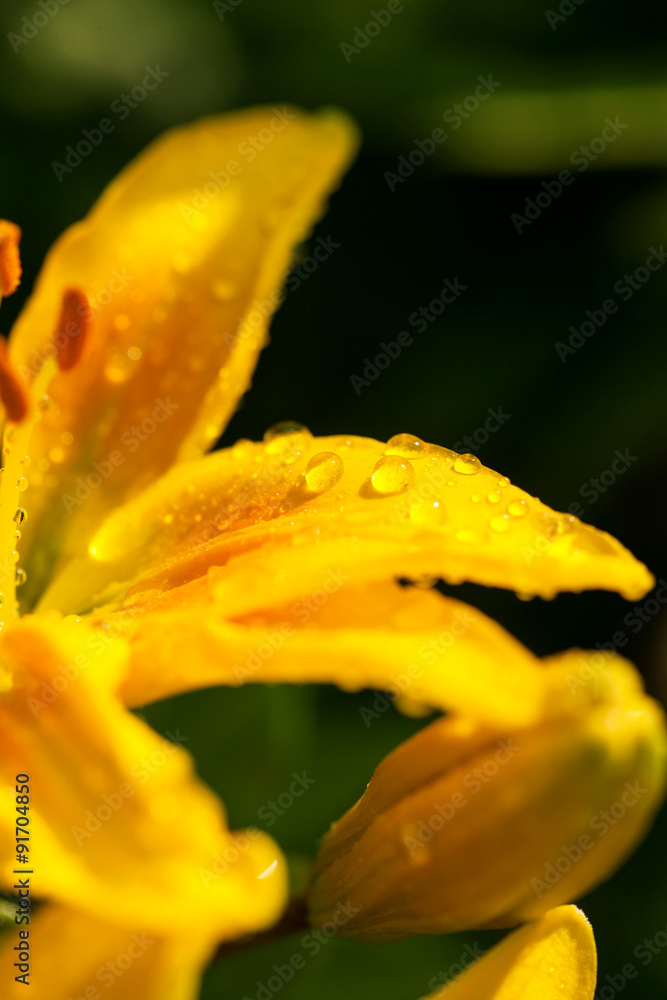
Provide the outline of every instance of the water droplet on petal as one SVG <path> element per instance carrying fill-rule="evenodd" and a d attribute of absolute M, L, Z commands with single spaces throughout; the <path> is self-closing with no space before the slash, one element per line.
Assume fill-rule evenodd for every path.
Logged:
<path fill-rule="evenodd" d="M 23 492 L 23 491 L 27 490 L 29 484 L 28 480 L 24 475 L 17 481 L 17 488 L 19 492 Z"/>
<path fill-rule="evenodd" d="M 304 425 L 294 421 L 282 421 L 271 426 L 265 433 L 263 437 L 264 442 L 269 442 L 279 437 L 292 434 L 303 433 L 309 434 L 310 433 Z"/>
<path fill-rule="evenodd" d="M 473 494 L 472 494 L 470 498 L 472 503 L 479 503 L 481 500 L 481 494 L 477 493 Z"/>
<path fill-rule="evenodd" d="M 495 532 L 502 533 L 508 531 L 510 526 L 509 515 L 505 514 L 492 517 L 490 521 L 490 526 Z"/>
<path fill-rule="evenodd" d="M 575 521 L 575 517 L 571 515 L 562 515 L 550 520 L 550 523 L 547 524 L 546 533 L 547 537 L 552 539 L 574 531 Z"/>
<path fill-rule="evenodd" d="M 487 501 L 492 504 L 496 504 L 500 502 L 501 498 L 500 491 L 492 491 L 487 494 Z"/>
<path fill-rule="evenodd" d="M 478 458 L 471 454 L 463 454 L 456 457 L 454 464 L 454 471 L 460 474 L 467 475 L 473 475 L 478 473 L 481 468 L 481 464 Z"/>
<path fill-rule="evenodd" d="M 27 516 L 26 511 L 22 508 L 17 508 L 13 516 L 13 520 L 16 524 L 20 524 L 25 521 Z"/>
<path fill-rule="evenodd" d="M 413 435 L 405 433 L 401 433 L 393 436 L 387 443 L 385 451 L 385 455 L 396 455 L 401 457 L 413 459 L 421 457 L 427 454 L 428 450 L 428 445 L 419 438 Z"/>
<path fill-rule="evenodd" d="M 27 575 L 24 569 L 17 567 L 15 574 L 15 585 L 18 587 L 24 584 L 27 579 Z"/>
<path fill-rule="evenodd" d="M 527 502 L 524 500 L 513 500 L 508 507 L 508 512 L 514 517 L 521 517 L 527 514 L 529 509 Z"/>
<path fill-rule="evenodd" d="M 385 456 L 377 462 L 371 475 L 371 483 L 377 492 L 384 495 L 397 494 L 415 482 L 415 471 L 409 461 L 402 459 L 398 456 Z"/>
<path fill-rule="evenodd" d="M 341 478 L 344 468 L 342 460 L 338 455 L 332 452 L 322 452 L 312 457 L 307 466 L 304 478 L 305 484 L 310 492 L 321 493 L 335 485 Z"/>

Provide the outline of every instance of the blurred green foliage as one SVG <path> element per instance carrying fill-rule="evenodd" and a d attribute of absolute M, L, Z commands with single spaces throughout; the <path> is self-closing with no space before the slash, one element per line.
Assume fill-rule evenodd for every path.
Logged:
<path fill-rule="evenodd" d="M 295 418 L 319 434 L 345 431 L 385 438 L 404 429 L 449 446 L 482 426 L 490 406 L 512 415 L 481 447 L 479 457 L 558 509 L 581 503 L 584 518 L 617 535 L 660 576 L 666 576 L 665 511 L 667 267 L 622 302 L 613 285 L 643 264 L 651 247 L 661 247 L 667 220 L 667 38 L 657 2 L 613 6 L 594 0 L 543 7 L 525 1 L 468 3 L 410 0 L 373 38 L 364 28 L 386 4 L 258 0 L 210 3 L 181 0 L 72 0 L 46 17 L 36 2 L 5 0 L 0 11 L 1 214 L 21 224 L 26 281 L 20 293 L 2 307 L 5 334 L 53 237 L 86 210 L 115 172 L 165 128 L 205 114 L 259 102 L 341 105 L 359 120 L 365 139 L 362 153 L 316 232 L 341 246 L 286 297 L 256 375 L 254 388 L 222 440 L 254 437 L 279 419 Z M 293 771 L 307 771 L 316 784 L 269 827 L 289 855 L 297 882 L 326 826 L 357 798 L 381 756 L 422 724 L 389 710 L 367 728 L 358 709 L 372 704 L 372 693 L 349 696 L 330 689 L 252 688 L 191 694 L 150 708 L 144 715 L 160 732 L 180 730 L 203 778 L 223 797 L 233 826 L 262 822 L 257 812 L 287 788 Z M 621 628 L 629 638 L 622 652 L 641 666 L 651 691 L 665 699 L 666 616 L 654 614 L 635 635 L 623 600 L 608 594 L 563 595 L 552 603 L 519 603 L 512 594 L 465 586 L 451 591 L 490 612 L 538 653 L 605 642 Z M 600 983 L 631 961 L 641 970 L 623 995 L 656 1000 L 667 990 L 667 952 L 644 968 L 632 952 L 667 926 L 667 879 L 662 851 L 667 825 L 664 813 L 648 840 L 615 878 L 583 901 L 600 945 Z M 414 1000 L 460 957 L 465 941 L 487 947 L 493 935 L 471 934 L 371 947 L 332 941 L 279 992 L 286 999 L 382 996 L 390 1000 Z M 248 997 L 301 945 L 297 939 L 217 965 L 208 973 L 203 997 Z M 466 292 L 423 330 L 389 369 L 357 395 L 349 380 L 438 293 L 446 277 L 466 284 Z M 59 182 L 52 165 L 103 118 L 111 116 L 116 129 Z M 617 313 L 563 361 L 555 348 L 610 296 L 620 303 Z M 146 66 L 158 66 L 170 76 L 122 119 L 111 106 L 141 81 Z M 387 180 L 438 127 L 447 139 L 391 189 Z M 617 448 L 638 458 L 604 493 L 589 484 L 611 465 Z M 536 199 L 566 169 L 574 177 L 556 197 Z M 479 77 L 501 84 L 471 112 Z M 599 149 L 607 118 L 627 126 Z M 444 115 L 459 102 L 467 112 L 456 129 Z M 539 209 L 518 231 L 511 216 L 526 215 L 527 198 Z"/>

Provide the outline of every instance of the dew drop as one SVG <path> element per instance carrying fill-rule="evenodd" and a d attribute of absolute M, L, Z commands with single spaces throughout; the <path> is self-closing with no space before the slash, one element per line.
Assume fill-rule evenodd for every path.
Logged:
<path fill-rule="evenodd" d="M 15 573 L 15 584 L 17 587 L 21 586 L 25 583 L 27 579 L 27 575 L 24 569 L 17 567 Z"/>
<path fill-rule="evenodd" d="M 470 498 L 472 503 L 478 503 L 482 500 L 481 494 L 477 493 L 473 494 L 472 494 Z"/>
<path fill-rule="evenodd" d="M 394 455 L 412 459 L 424 456 L 428 451 L 428 445 L 418 437 L 407 433 L 402 433 L 393 436 L 387 443 L 385 451 L 385 455 Z"/>
<path fill-rule="evenodd" d="M 24 475 L 17 481 L 17 488 L 19 492 L 23 492 L 23 491 L 27 490 L 29 484 L 28 480 Z"/>
<path fill-rule="evenodd" d="M 264 442 L 270 442 L 280 437 L 292 434 L 303 433 L 309 434 L 310 433 L 304 425 L 294 421 L 282 421 L 271 426 L 265 433 L 263 437 Z"/>
<path fill-rule="evenodd" d="M 505 514 L 492 517 L 490 521 L 490 526 L 496 533 L 503 533 L 509 530 L 510 524 L 509 515 Z"/>
<path fill-rule="evenodd" d="M 546 531 L 547 537 L 551 539 L 562 536 L 571 532 L 574 530 L 575 520 L 574 516 L 568 515 L 562 515 L 554 519 L 551 519 L 547 526 Z"/>
<path fill-rule="evenodd" d="M 340 479 L 344 470 L 343 462 L 339 455 L 332 452 L 322 452 L 314 456 L 308 463 L 304 477 L 305 484 L 310 492 L 321 493 L 333 487 Z"/>
<path fill-rule="evenodd" d="M 26 511 L 22 508 L 17 508 L 13 516 L 13 520 L 16 524 L 20 524 L 25 521 L 27 516 Z"/>
<path fill-rule="evenodd" d="M 48 395 L 44 395 L 37 401 L 37 409 L 42 412 L 46 411 L 50 407 L 51 403 L 50 397 Z"/>
<path fill-rule="evenodd" d="M 384 495 L 390 495 L 398 493 L 414 483 L 416 477 L 414 470 L 410 462 L 397 456 L 385 456 L 377 462 L 371 475 L 371 483 L 377 492 Z"/>
<path fill-rule="evenodd" d="M 499 503 L 501 499 L 501 495 L 499 491 L 492 491 L 487 494 L 487 501 L 491 504 L 495 504 Z"/>
<path fill-rule="evenodd" d="M 513 500 L 508 507 L 508 512 L 514 517 L 522 517 L 528 513 L 528 505 L 525 500 Z"/>
<path fill-rule="evenodd" d="M 460 474 L 467 475 L 473 475 L 478 473 L 481 468 L 481 464 L 478 458 L 471 454 L 463 454 L 456 457 L 454 464 L 454 471 Z"/>

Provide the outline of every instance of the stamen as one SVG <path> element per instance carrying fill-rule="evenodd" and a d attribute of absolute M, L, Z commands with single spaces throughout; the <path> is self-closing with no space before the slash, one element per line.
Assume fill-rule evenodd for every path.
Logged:
<path fill-rule="evenodd" d="M 64 292 L 61 310 L 54 338 L 57 354 L 57 361 L 60 371 L 69 371 L 77 364 L 82 354 L 86 340 L 91 328 L 92 311 L 87 297 L 84 292 L 77 288 L 69 288 Z"/>
<path fill-rule="evenodd" d="M 4 406 L 9 420 L 18 423 L 25 418 L 29 410 L 29 404 L 28 393 L 19 376 L 10 363 L 4 338 L 0 338 L 0 398 Z"/>
<path fill-rule="evenodd" d="M 0 297 L 5 297 L 13 293 L 20 283 L 21 273 L 21 267 L 19 251 L 19 244 L 21 236 L 21 228 L 6 220 L 0 219 Z"/>

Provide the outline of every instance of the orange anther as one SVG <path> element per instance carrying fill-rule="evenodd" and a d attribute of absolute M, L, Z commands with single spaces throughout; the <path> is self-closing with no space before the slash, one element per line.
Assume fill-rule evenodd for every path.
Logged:
<path fill-rule="evenodd" d="M 6 220 L 0 219 L 0 297 L 12 294 L 19 285 L 21 276 L 21 267 L 19 251 L 19 244 L 21 236 L 21 228 Z"/>
<path fill-rule="evenodd" d="M 86 339 L 91 327 L 92 311 L 87 297 L 84 292 L 77 288 L 70 288 L 64 292 L 60 315 L 54 336 L 54 340 L 57 351 L 57 362 L 61 371 L 69 371 L 77 364 L 83 351 Z"/>
<path fill-rule="evenodd" d="M 13 368 L 8 357 L 5 338 L 0 337 L 0 398 L 5 408 L 8 419 L 17 423 L 23 420 L 28 413 L 29 407 L 28 394 L 18 374 Z"/>

